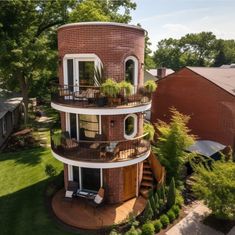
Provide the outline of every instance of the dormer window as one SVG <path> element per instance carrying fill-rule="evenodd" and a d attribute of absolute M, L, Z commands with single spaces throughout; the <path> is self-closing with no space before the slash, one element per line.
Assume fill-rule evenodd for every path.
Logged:
<path fill-rule="evenodd" d="M 135 86 L 138 84 L 138 62 L 137 58 L 133 56 L 130 56 L 126 58 L 125 63 L 125 80 Z"/>

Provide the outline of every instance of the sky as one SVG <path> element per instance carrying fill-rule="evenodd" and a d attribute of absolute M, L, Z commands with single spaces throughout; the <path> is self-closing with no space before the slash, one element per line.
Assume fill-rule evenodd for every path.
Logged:
<path fill-rule="evenodd" d="M 136 10 L 131 12 L 132 18 L 131 24 L 135 24 L 140 23 L 143 28 L 147 30 L 152 44 L 151 49 L 156 50 L 157 42 L 163 39 L 171 37 L 177 39 L 188 33 L 196 33 L 204 31 L 212 31 L 218 38 L 227 39 L 235 39 L 235 0 L 134 0 L 137 4 Z"/>

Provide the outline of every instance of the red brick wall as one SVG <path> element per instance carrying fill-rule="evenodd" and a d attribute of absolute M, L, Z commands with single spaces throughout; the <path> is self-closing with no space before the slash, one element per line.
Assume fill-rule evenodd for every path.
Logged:
<path fill-rule="evenodd" d="M 124 80 L 124 62 L 126 57 L 131 56 L 135 56 L 138 60 L 138 65 L 139 69 L 138 73 L 139 83 L 143 83 L 143 72 L 142 63 L 144 63 L 144 31 L 139 29 L 120 26 L 110 25 L 76 25 L 62 28 L 58 29 L 58 45 L 59 55 L 61 62 L 59 65 L 59 75 L 61 83 L 62 81 L 62 69 L 63 71 L 62 64 L 63 58 L 65 54 L 69 54 L 92 53 L 96 54 L 101 60 L 104 66 L 104 70 L 106 77 L 110 77 L 116 80 Z"/>
<path fill-rule="evenodd" d="M 123 168 L 115 168 L 111 169 L 104 169 L 103 172 L 104 183 L 105 191 L 105 199 L 106 199 L 108 203 L 115 203 L 122 202 L 123 188 Z"/>
<path fill-rule="evenodd" d="M 65 112 L 60 112 L 61 123 L 61 127 L 62 131 L 65 131 L 66 129 L 66 117 Z"/>
<path fill-rule="evenodd" d="M 107 139 L 110 140 L 123 140 L 125 139 L 124 134 L 124 120 L 127 115 L 111 115 L 107 116 L 102 116 L 102 121 L 101 119 L 102 127 L 102 133 L 104 133 Z M 137 113 L 137 135 L 135 136 L 139 136 L 143 134 L 143 116 L 141 113 Z M 114 121 L 114 125 L 112 128 L 110 122 L 113 121 Z"/>
<path fill-rule="evenodd" d="M 68 165 L 66 164 L 64 164 L 64 184 L 66 190 L 68 186 Z"/>
<path fill-rule="evenodd" d="M 159 119 L 168 122 L 170 118 L 169 112 L 169 108 L 174 106 L 179 111 L 185 114 L 190 115 L 191 119 L 188 126 L 191 128 L 193 133 L 197 135 L 201 139 L 207 139 L 216 141 L 226 145 L 230 145 L 235 147 L 235 97 L 206 79 L 198 75 L 186 68 L 184 68 L 178 72 L 169 76 L 166 78 L 159 81 L 157 90 L 153 96 L 152 109 L 152 116 L 151 118 L 154 123 Z"/>

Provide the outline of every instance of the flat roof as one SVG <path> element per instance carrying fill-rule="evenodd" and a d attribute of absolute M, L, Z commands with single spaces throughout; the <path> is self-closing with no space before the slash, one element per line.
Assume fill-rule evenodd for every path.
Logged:
<path fill-rule="evenodd" d="M 135 25 L 131 25 L 122 23 L 110 22 L 81 22 L 77 23 L 71 23 L 63 25 L 59 27 L 58 26 L 58 30 L 62 28 L 64 28 L 72 26 L 83 26 L 96 25 L 100 25 L 117 26 L 131 28 L 143 31 L 145 32 L 146 30 L 140 27 Z"/>

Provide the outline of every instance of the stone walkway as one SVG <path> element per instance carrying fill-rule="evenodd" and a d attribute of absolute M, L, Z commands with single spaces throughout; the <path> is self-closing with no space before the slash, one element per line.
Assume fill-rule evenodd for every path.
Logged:
<path fill-rule="evenodd" d="M 201 202 L 196 202 L 196 204 L 189 209 L 188 213 L 189 214 L 178 223 L 165 233 L 167 234 L 165 235 L 224 235 L 222 232 L 214 230 L 214 229 L 210 227 L 203 224 L 202 221 L 210 212 L 210 210 Z M 235 227 L 227 234 L 230 235 L 235 235 Z"/>

